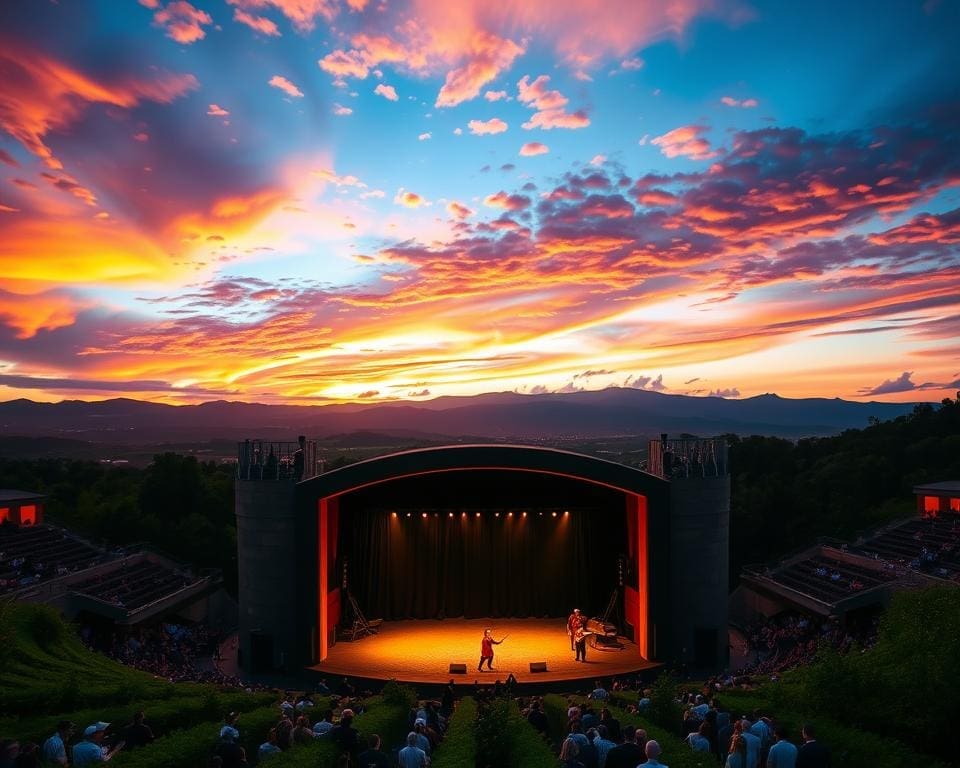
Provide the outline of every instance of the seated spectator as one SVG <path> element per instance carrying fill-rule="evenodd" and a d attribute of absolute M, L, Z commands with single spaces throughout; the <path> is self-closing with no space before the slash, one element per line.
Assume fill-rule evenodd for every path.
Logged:
<path fill-rule="evenodd" d="M 603 687 L 600 680 L 596 680 L 595 683 L 595 688 L 589 695 L 590 699 L 601 701 L 607 701 L 609 698 L 609 693 Z"/>
<path fill-rule="evenodd" d="M 636 741 L 638 732 L 633 725 L 628 724 L 623 729 L 623 743 L 612 748 L 607 755 L 605 768 L 634 768 L 639 764 L 644 762 L 646 758 L 643 746 Z M 646 739 L 645 732 L 639 730 L 645 743 Z"/>
<path fill-rule="evenodd" d="M 605 726 L 601 724 L 597 726 L 596 732 L 597 736 L 593 740 L 593 745 L 597 754 L 597 764 L 598 768 L 603 768 L 606 764 L 608 753 L 617 745 L 608 738 L 608 732 Z"/>
<path fill-rule="evenodd" d="M 566 738 L 563 742 L 560 753 L 559 758 L 561 762 L 562 768 L 585 768 L 583 763 L 577 759 L 580 751 L 577 742 L 570 738 Z"/>
<path fill-rule="evenodd" d="M 797 763 L 798 751 L 797 747 L 787 740 L 787 732 L 785 726 L 778 724 L 774 729 L 774 733 L 775 743 L 770 747 L 767 758 L 766 764 L 767 768 L 795 768 Z"/>
<path fill-rule="evenodd" d="M 638 701 L 638 710 L 642 713 L 647 711 L 651 705 L 651 697 L 652 689 L 645 689 Z"/>
<path fill-rule="evenodd" d="M 418 734 L 415 732 L 410 732 L 407 737 L 407 745 L 398 752 L 398 763 L 401 768 L 425 768 L 430 764 L 426 754 L 423 750 L 416 746 Z"/>
<path fill-rule="evenodd" d="M 687 737 L 686 741 L 692 750 L 696 752 L 710 752 L 711 748 L 710 741 L 706 734 L 710 731 L 707 723 L 701 723 L 697 732 L 690 733 Z"/>
<path fill-rule="evenodd" d="M 326 709 L 323 713 L 321 718 L 313 727 L 314 736 L 327 736 L 334 727 L 332 720 L 333 716 L 333 711 L 330 709 Z"/>
<path fill-rule="evenodd" d="M 112 750 L 105 752 L 102 745 L 105 733 L 110 724 L 100 721 L 88 726 L 84 731 L 84 739 L 73 747 L 73 768 L 82 768 L 87 765 L 99 762 L 106 762 L 113 758 L 125 745 L 121 740 Z"/>
<path fill-rule="evenodd" d="M 224 724 L 220 730 L 219 735 L 221 739 L 228 739 L 234 742 L 238 742 L 240 737 L 240 733 L 236 726 L 238 718 L 238 713 L 234 712 L 229 712 L 225 718 Z"/>
<path fill-rule="evenodd" d="M 381 740 L 378 734 L 371 734 L 368 739 L 368 749 L 359 754 L 359 768 L 392 768 L 393 763 L 387 755 L 380 751 Z"/>
<path fill-rule="evenodd" d="M 760 754 L 761 750 L 760 739 L 750 731 L 751 725 L 750 721 L 745 718 L 739 721 L 740 734 L 746 744 L 746 768 L 758 768 L 760 761 Z"/>
<path fill-rule="evenodd" d="M 605 707 L 601 709 L 600 720 L 600 724 L 604 726 L 607 730 L 608 736 L 612 742 L 618 743 L 622 741 L 621 729 L 619 720 L 614 717 L 608 708 Z"/>
<path fill-rule="evenodd" d="M 73 734 L 75 730 L 75 724 L 68 720 L 61 720 L 58 724 L 56 733 L 49 737 L 43 744 L 41 757 L 45 763 L 52 764 L 67 765 L 66 745 Z"/>
<path fill-rule="evenodd" d="M 359 732 L 352 726 L 354 715 L 353 710 L 348 708 L 342 711 L 339 725 L 338 725 L 331 730 L 329 737 L 337 747 L 340 753 L 348 753 L 354 764 L 359 754 Z"/>
<path fill-rule="evenodd" d="M 144 723 L 145 714 L 142 710 L 135 713 L 132 721 L 126 728 L 124 732 L 123 739 L 128 750 L 134 749 L 145 746 L 153 742 L 155 738 L 151 728 Z"/>
<path fill-rule="evenodd" d="M 661 754 L 661 748 L 657 741 L 653 740 L 648 740 L 645 746 L 645 751 L 647 758 L 645 765 L 649 768 L 668 768 L 663 764 L 658 759 Z"/>
<path fill-rule="evenodd" d="M 258 753 L 258 761 L 263 761 L 269 758 L 273 755 L 283 752 L 277 743 L 277 733 L 276 728 L 271 728 L 269 732 L 268 740 L 259 746 Z"/>
<path fill-rule="evenodd" d="M 695 704 L 692 708 L 692 711 L 699 720 L 703 720 L 710 708 L 709 704 L 704 699 L 702 695 L 698 694 L 695 698 Z"/>
<path fill-rule="evenodd" d="M 590 706 L 585 704 L 581 716 L 581 723 L 585 733 L 596 726 L 599 721 L 596 714 Z"/>
<path fill-rule="evenodd" d="M 548 719 L 541 709 L 539 702 L 535 700 L 531 704 L 529 713 L 527 717 L 528 722 L 540 733 L 544 735 L 548 735 L 549 727 Z"/>
<path fill-rule="evenodd" d="M 294 743 L 301 744 L 311 743 L 316 737 L 314 732 L 310 726 L 309 718 L 304 715 L 300 715 L 297 719 L 293 734 L 293 739 Z"/>
<path fill-rule="evenodd" d="M 429 756 L 432 751 L 432 745 L 430 740 L 426 733 L 426 721 L 422 718 L 416 718 L 414 725 L 414 731 L 417 735 L 417 739 L 416 746 L 425 752 Z"/>

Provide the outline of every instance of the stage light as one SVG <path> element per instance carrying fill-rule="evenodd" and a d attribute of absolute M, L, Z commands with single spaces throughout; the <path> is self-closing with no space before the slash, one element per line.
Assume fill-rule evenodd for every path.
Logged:
<path fill-rule="evenodd" d="M 481 517 L 481 513 L 478 511 L 475 516 L 478 518 Z"/>
<path fill-rule="evenodd" d="M 557 512 L 555 511 L 552 512 L 552 517 L 556 518 L 557 516 Z"/>
<path fill-rule="evenodd" d="M 396 511 L 392 511 L 394 512 L 391 512 L 391 516 L 394 518 L 398 517 L 397 516 L 397 512 Z"/>
<path fill-rule="evenodd" d="M 538 513 L 541 518 L 543 516 L 543 512 L 541 511 Z"/>
<path fill-rule="evenodd" d="M 565 516 L 569 516 L 569 510 L 564 511 L 564 513 Z"/>
<path fill-rule="evenodd" d="M 409 512 L 407 512 L 406 515 L 407 518 L 409 518 L 411 517 L 411 513 Z"/>
<path fill-rule="evenodd" d="M 513 513 L 514 514 L 511 510 L 509 513 L 508 511 L 508 517 L 513 517 Z"/>
<path fill-rule="evenodd" d="M 496 512 L 495 515 L 495 517 L 499 518 L 500 514 L 500 512 Z"/>
<path fill-rule="evenodd" d="M 425 512 L 422 513 L 422 518 L 426 519 L 428 516 L 429 515 Z"/>
<path fill-rule="evenodd" d="M 467 514 L 464 510 L 461 514 L 462 519 L 467 517 Z"/>
<path fill-rule="evenodd" d="M 527 516 L 527 512 L 523 510 L 522 515 L 525 519 Z"/>
<path fill-rule="evenodd" d="M 448 516 L 451 518 L 455 517 L 453 512 L 449 512 Z"/>

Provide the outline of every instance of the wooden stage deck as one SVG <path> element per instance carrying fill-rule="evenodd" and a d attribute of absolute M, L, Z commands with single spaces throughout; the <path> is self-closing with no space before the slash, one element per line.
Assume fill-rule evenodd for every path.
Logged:
<path fill-rule="evenodd" d="M 639 672 L 660 666 L 641 657 L 635 644 L 621 637 L 622 650 L 598 650 L 587 646 L 587 662 L 577 662 L 570 647 L 563 619 L 447 619 L 443 620 L 409 620 L 382 623 L 377 634 L 352 642 L 340 640 L 331 648 L 325 661 L 309 668 L 313 672 L 326 676 L 346 676 L 379 679 L 391 679 L 418 684 L 445 683 L 452 677 L 461 683 L 479 681 L 487 683 L 503 680 L 512 672 L 520 683 L 545 683 L 606 678 Z M 495 646 L 494 671 L 477 672 L 482 634 L 485 627 L 491 627 L 496 640 L 508 636 L 503 644 Z M 467 675 L 450 675 L 450 663 L 465 663 Z M 547 662 L 547 673 L 530 673 L 530 662 Z"/>

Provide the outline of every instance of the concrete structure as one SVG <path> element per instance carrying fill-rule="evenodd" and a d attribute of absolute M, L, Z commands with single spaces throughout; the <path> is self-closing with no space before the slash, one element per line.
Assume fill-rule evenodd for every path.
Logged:
<path fill-rule="evenodd" d="M 302 456 L 316 456 L 313 444 L 241 444 L 236 495 L 238 546 L 241 663 L 249 673 L 292 672 L 324 660 L 341 617 L 337 546 L 339 529 L 349 525 L 349 498 L 365 489 L 418 477 L 454 485 L 463 472 L 503 473 L 504 487 L 516 473 L 533 473 L 603 487 L 624 516 L 629 577 L 623 585 L 623 615 L 641 656 L 650 660 L 682 663 L 702 668 L 719 668 L 726 663 L 729 491 L 725 444 L 719 440 L 665 440 L 650 443 L 650 473 L 572 452 L 527 446 L 463 445 L 408 451 L 364 461 L 314 477 L 315 461 L 304 462 Z M 270 471 L 253 470 L 271 456 Z"/>

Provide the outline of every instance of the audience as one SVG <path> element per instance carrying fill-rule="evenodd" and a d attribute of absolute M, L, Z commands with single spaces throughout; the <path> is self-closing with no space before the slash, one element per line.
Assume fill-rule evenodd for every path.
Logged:
<path fill-rule="evenodd" d="M 778 724 L 774 729 L 774 734 L 775 742 L 770 748 L 767 757 L 766 768 L 795 768 L 797 763 L 798 753 L 797 747 L 787 740 L 787 733 L 784 725 Z"/>
<path fill-rule="evenodd" d="M 66 747 L 75 730 L 75 724 L 68 720 L 61 720 L 57 726 L 57 731 L 45 741 L 42 747 L 42 758 L 45 763 L 52 765 L 58 764 L 62 766 L 66 766 L 68 762 L 67 758 Z"/>

